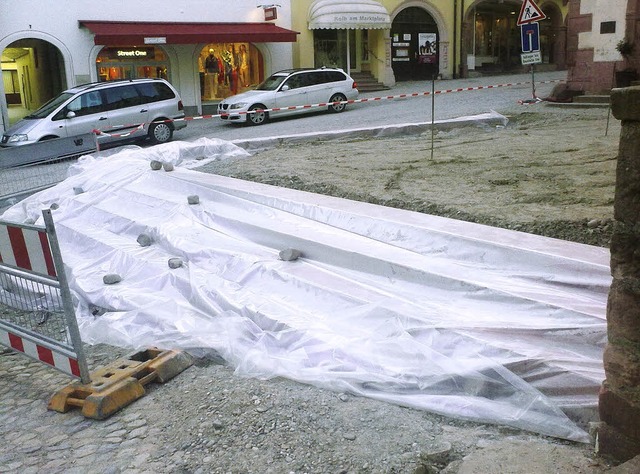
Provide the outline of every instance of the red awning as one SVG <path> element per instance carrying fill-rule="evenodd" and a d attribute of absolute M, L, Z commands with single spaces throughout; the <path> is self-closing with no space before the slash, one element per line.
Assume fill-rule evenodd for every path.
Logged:
<path fill-rule="evenodd" d="M 95 36 L 94 41 L 95 45 L 116 46 L 152 44 L 187 44 L 249 42 L 253 43 L 274 42 L 295 42 L 298 32 L 282 28 L 270 23 L 179 23 L 127 22 L 80 20 L 79 24 L 89 29 Z"/>

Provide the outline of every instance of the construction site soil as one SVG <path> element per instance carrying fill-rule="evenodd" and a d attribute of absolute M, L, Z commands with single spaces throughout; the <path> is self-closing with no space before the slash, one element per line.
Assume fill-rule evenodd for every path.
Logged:
<path fill-rule="evenodd" d="M 147 395 L 104 422 L 90 421 L 83 433 L 93 430 L 95 439 L 107 439 L 133 419 L 146 429 L 124 443 L 132 455 L 107 454 L 110 463 L 105 466 L 97 456 L 87 467 L 69 451 L 69 462 L 53 472 L 318 473 L 599 473 L 609 470 L 608 463 L 594 454 L 594 446 L 565 441 L 500 426 L 467 422 L 343 393 L 334 393 L 284 379 L 258 380 L 238 377 L 228 365 L 213 356 L 196 360 L 196 364 L 166 384 L 151 387 Z M 391 138 L 308 143 L 276 148 L 247 157 L 210 163 L 204 171 L 243 179 L 444 216 L 606 247 L 611 236 L 616 162 L 621 125 L 613 119 L 608 123 L 606 109 L 563 109 L 538 104 L 509 117 L 508 125 L 466 127 L 433 134 L 429 133 Z M 78 413 L 49 415 L 33 408 L 46 403 L 52 383 L 64 377 L 28 379 L 12 372 L 2 375 L 8 385 L 31 388 L 36 400 L 27 406 L 46 422 L 36 435 L 51 439 L 56 433 L 53 425 L 68 424 Z M 87 348 L 92 366 L 109 361 L 126 351 L 102 345 Z M 6 422 L 20 407 L 5 403 L 0 413 Z M 46 449 L 29 454 L 41 458 L 40 468 L 48 461 Z M 11 460 L 12 452 L 1 449 L 0 459 Z M 15 399 L 29 399 L 29 395 L 21 389 Z M 6 442 L 9 428 L 0 430 Z"/>
<path fill-rule="evenodd" d="M 430 131 L 417 135 L 404 135 L 392 138 L 370 138 L 324 142 L 320 140 L 270 149 L 253 156 L 208 164 L 205 171 L 242 179 L 480 223 L 599 246 L 608 246 L 612 225 L 616 160 L 621 123 L 608 116 L 607 109 L 577 109 L 538 105 L 521 108 L 521 112 L 510 116 L 507 126 L 475 125 L 441 131 L 433 135 Z"/>

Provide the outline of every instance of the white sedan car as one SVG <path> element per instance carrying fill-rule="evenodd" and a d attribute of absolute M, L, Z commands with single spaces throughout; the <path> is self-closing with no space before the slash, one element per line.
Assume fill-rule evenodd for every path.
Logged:
<path fill-rule="evenodd" d="M 232 96 L 221 101 L 218 106 L 218 113 L 223 121 L 244 122 L 254 125 L 259 125 L 268 121 L 270 117 L 292 115 L 290 114 L 318 111 L 320 107 L 302 107 L 315 104 L 325 104 L 330 112 L 338 113 L 343 111 L 346 107 L 346 101 L 356 99 L 359 93 L 355 81 L 341 69 L 321 68 L 317 69 L 293 69 L 276 72 L 263 82 L 256 89 Z M 264 109 L 279 109 L 269 111 Z"/>

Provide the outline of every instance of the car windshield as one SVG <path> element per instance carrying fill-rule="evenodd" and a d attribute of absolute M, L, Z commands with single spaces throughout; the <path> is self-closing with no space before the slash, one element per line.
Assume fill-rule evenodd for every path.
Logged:
<path fill-rule="evenodd" d="M 276 90 L 289 75 L 272 75 L 259 85 L 255 90 L 271 91 Z"/>
<path fill-rule="evenodd" d="M 75 94 L 65 92 L 46 103 L 41 107 L 33 113 L 23 118 L 30 119 L 39 119 L 47 117 L 49 114 Z"/>

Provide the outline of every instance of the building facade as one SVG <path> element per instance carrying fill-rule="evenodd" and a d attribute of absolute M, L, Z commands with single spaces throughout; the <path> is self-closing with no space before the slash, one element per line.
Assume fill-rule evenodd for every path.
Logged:
<path fill-rule="evenodd" d="M 8 128 L 10 107 L 32 111 L 64 89 L 82 83 L 120 78 L 165 77 L 180 91 L 188 115 L 212 112 L 219 99 L 254 86 L 275 70 L 293 67 L 339 66 L 353 75 L 366 74 L 388 87 L 399 81 L 457 77 L 527 71 L 529 66 L 521 66 L 521 32 L 517 21 L 523 1 L 513 0 L 282 0 L 276 4 L 262 0 L 158 0 L 153 11 L 140 4 L 115 0 L 106 7 L 75 0 L 66 1 L 63 15 L 54 1 L 26 0 L 19 2 L 3 2 L 0 24 L 1 81 L 0 86 L 0 128 Z M 609 89 L 637 74 L 640 58 L 638 16 L 640 0 L 536 0 L 546 18 L 539 22 L 542 62 L 535 69 L 568 69 L 568 88 L 589 92 Z M 616 47 L 625 38 L 630 49 L 622 56 Z"/>
<path fill-rule="evenodd" d="M 300 33 L 299 40 L 294 46 L 294 63 L 307 67 L 318 66 L 339 66 L 351 72 L 368 72 L 385 85 L 393 85 L 395 81 L 429 79 L 434 76 L 446 78 L 521 71 L 521 34 L 517 22 L 523 0 L 370 0 L 298 0 L 292 3 L 292 28 Z M 540 39 L 543 64 L 537 67 L 560 69 L 566 68 L 566 20 L 568 11 L 567 0 L 543 0 L 535 2 L 547 16 L 540 24 Z"/>
<path fill-rule="evenodd" d="M 630 81 L 639 79 L 640 63 L 640 0 L 569 0 L 568 33 L 567 55 L 568 59 L 568 72 L 567 85 L 571 90 L 589 93 L 598 93 L 607 92 L 613 87 L 624 87 L 630 85 Z"/>
<path fill-rule="evenodd" d="M 0 18 L 0 42 L 2 81 L 0 85 L 0 125 L 6 129 L 9 124 L 8 108 L 14 106 L 33 111 L 63 90 L 76 85 L 96 81 L 145 77 L 162 77 L 170 81 L 180 92 L 187 114 L 196 115 L 222 98 L 257 84 L 273 71 L 292 67 L 292 46 L 298 38 L 296 32 L 291 30 L 290 0 L 280 0 L 276 18 L 267 21 L 260 1 L 253 0 L 228 1 L 222 0 L 156 0 L 152 10 L 145 3 L 114 0 L 106 4 L 96 4 L 75 0 L 65 1 L 63 11 L 58 3 L 39 0 L 24 0 L 20 2 L 3 2 Z"/>

